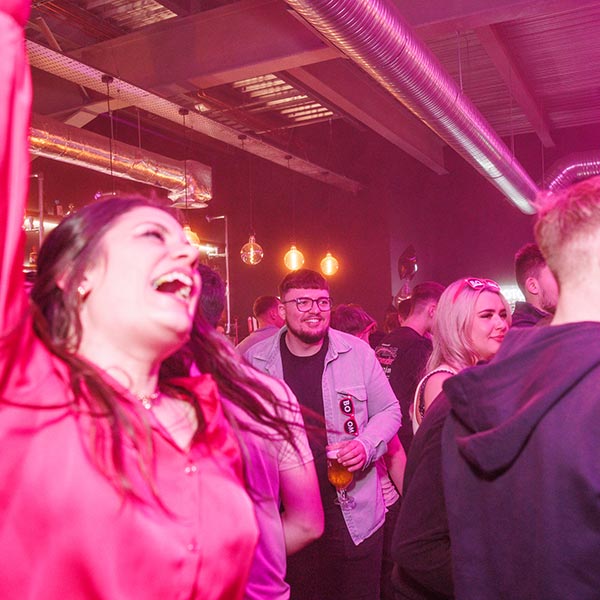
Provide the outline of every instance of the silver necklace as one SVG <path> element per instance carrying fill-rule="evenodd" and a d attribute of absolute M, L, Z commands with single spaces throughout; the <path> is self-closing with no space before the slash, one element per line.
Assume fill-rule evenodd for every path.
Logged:
<path fill-rule="evenodd" d="M 160 397 L 160 391 L 156 391 L 150 394 L 136 394 L 137 398 L 139 399 L 143 407 L 147 410 L 151 410 L 154 405 L 156 400 Z"/>

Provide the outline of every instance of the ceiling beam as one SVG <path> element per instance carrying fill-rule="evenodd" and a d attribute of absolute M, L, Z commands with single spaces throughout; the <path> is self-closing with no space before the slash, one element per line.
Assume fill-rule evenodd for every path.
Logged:
<path fill-rule="evenodd" d="M 273 145 L 259 137 L 248 135 L 243 146 L 246 151 L 315 179 L 355 194 L 363 187 L 359 182 L 339 173 L 334 172 L 325 167 Z M 73 83 L 84 86 L 101 94 L 106 93 L 106 86 L 103 80 L 105 73 L 29 40 L 25 42 L 31 67 L 53 74 Z M 180 111 L 182 107 L 166 99 L 151 93 L 128 82 L 114 78 L 109 91 L 114 98 L 132 106 L 136 106 L 148 112 L 182 126 L 182 117 Z M 228 144 L 240 148 L 240 131 L 209 119 L 194 111 L 190 111 L 186 118 L 186 126 L 193 130 Z"/>
<path fill-rule="evenodd" d="M 583 8 L 587 6 L 596 6 L 600 4 L 600 0 L 495 0 L 491 2 L 487 0 L 462 0 L 458 2 L 416 2 L 412 0 L 392 0 L 404 18 L 416 31 L 420 38 L 424 41 L 458 31 L 466 31 L 481 27 L 519 19 L 532 18 L 540 15 L 565 12 Z"/>
<path fill-rule="evenodd" d="M 289 75 L 301 83 L 303 87 L 313 91 L 320 97 L 362 123 L 424 164 L 438 174 L 447 174 L 443 158 L 444 142 L 389 94 L 358 68 L 347 60 L 338 59 L 300 68 L 288 70 Z"/>
<path fill-rule="evenodd" d="M 545 147 L 549 148 L 555 145 L 550 133 L 549 122 L 536 100 L 520 70 L 512 57 L 509 49 L 503 39 L 497 26 L 486 26 L 475 29 L 479 40 L 506 84 L 512 96 L 522 110 Z"/>
<path fill-rule="evenodd" d="M 96 15 L 92 12 L 78 5 L 79 3 L 56 0 L 48 0 L 44 2 L 36 2 L 32 9 L 31 17 L 45 16 L 52 25 L 53 31 L 55 27 L 65 31 L 64 36 L 71 37 L 67 32 L 77 32 L 77 40 L 78 44 L 90 43 L 89 40 L 110 39 L 124 34 L 125 30 Z"/>
<path fill-rule="evenodd" d="M 160 93 L 174 83 L 186 80 L 203 89 L 263 74 L 289 69 L 341 56 L 339 51 L 327 45 L 290 14 L 285 4 L 276 0 L 242 0 L 242 1 L 182 18 L 166 20 L 133 33 L 70 53 L 71 57 L 140 87 Z"/>
<path fill-rule="evenodd" d="M 179 16 L 186 16 L 191 13 L 189 0 L 160 0 L 160 4 L 175 14 Z"/>
<path fill-rule="evenodd" d="M 201 90 L 266 73 L 287 72 L 348 115 L 367 126 L 437 173 L 446 173 L 443 158 L 443 142 L 390 95 L 353 65 L 343 60 L 331 60 L 342 56 L 340 51 L 329 46 L 278 0 L 243 0 L 239 2 L 179 19 L 167 20 L 139 31 L 74 52 L 69 55 L 102 71 L 166 97 L 172 97 L 173 86 L 184 82 L 187 87 L 197 86 Z M 184 55 L 190 60 L 180 60 Z"/>

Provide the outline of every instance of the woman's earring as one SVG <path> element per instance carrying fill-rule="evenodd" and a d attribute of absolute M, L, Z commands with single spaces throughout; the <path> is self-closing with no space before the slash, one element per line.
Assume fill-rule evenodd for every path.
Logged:
<path fill-rule="evenodd" d="M 86 294 L 86 289 L 82 286 L 84 285 L 79 285 L 77 289 L 78 295 L 79 293 L 80 300 L 83 300 Z"/>

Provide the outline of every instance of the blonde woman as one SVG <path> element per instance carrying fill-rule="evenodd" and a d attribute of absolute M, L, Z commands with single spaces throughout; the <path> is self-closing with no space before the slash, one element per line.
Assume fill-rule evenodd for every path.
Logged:
<path fill-rule="evenodd" d="M 428 411 L 422 427 L 416 432 L 408 458 L 405 473 L 402 504 L 392 542 L 392 555 L 397 567 L 394 572 L 394 582 L 397 598 L 448 600 L 454 598 L 450 539 L 442 480 L 441 439 L 443 429 L 450 407 L 445 395 L 441 394 L 442 382 L 456 373 L 483 360 L 490 360 L 496 353 L 510 325 L 510 311 L 497 283 L 490 280 L 470 277 L 456 281 L 446 288 L 438 303 L 433 328 L 433 352 L 428 363 L 429 371 L 417 388 L 414 408 L 417 419 L 413 419 L 413 426 L 419 427 L 422 414 L 418 407 Z"/>
<path fill-rule="evenodd" d="M 417 430 L 427 409 L 442 390 L 442 385 L 445 380 L 467 367 L 472 366 L 483 360 L 489 360 L 496 354 L 510 325 L 510 308 L 497 283 L 489 279 L 469 277 L 454 281 L 443 293 L 437 307 L 433 329 L 433 350 L 426 367 L 426 374 L 420 382 L 416 390 L 412 412 L 413 432 Z"/>

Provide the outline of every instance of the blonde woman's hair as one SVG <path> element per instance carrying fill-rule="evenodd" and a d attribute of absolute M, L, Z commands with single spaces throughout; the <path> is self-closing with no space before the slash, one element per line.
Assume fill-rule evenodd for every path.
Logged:
<path fill-rule="evenodd" d="M 441 296 L 435 314 L 433 328 L 433 350 L 426 367 L 426 372 L 432 371 L 443 364 L 447 364 L 457 371 L 476 364 L 481 358 L 475 350 L 470 334 L 471 329 L 475 315 L 475 305 L 478 297 L 484 291 L 489 291 L 498 294 L 507 311 L 507 324 L 511 324 L 510 308 L 509 304 L 501 293 L 487 287 L 482 287 L 476 290 L 469 286 L 465 280 L 474 278 L 462 278 L 449 285 Z"/>

